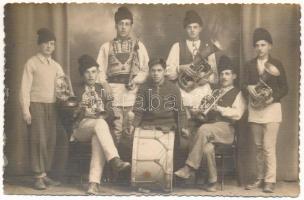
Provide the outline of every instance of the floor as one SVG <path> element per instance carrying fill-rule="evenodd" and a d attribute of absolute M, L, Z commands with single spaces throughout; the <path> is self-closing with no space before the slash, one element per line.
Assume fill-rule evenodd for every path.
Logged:
<path fill-rule="evenodd" d="M 204 190 L 194 186 L 188 186 L 184 185 L 175 187 L 173 191 L 170 195 L 181 195 L 212 196 L 218 195 L 225 196 L 285 196 L 294 197 L 298 196 L 300 189 L 298 182 L 277 182 L 276 187 L 275 193 L 269 194 L 264 193 L 259 189 L 248 191 L 242 187 L 238 186 L 235 180 L 229 179 L 225 181 L 225 186 L 223 191 L 220 190 L 220 186 L 218 186 L 218 191 L 214 193 L 210 193 L 205 191 Z M 32 181 L 29 177 L 11 177 L 6 179 L 4 183 L 4 194 L 11 195 L 21 194 L 26 195 L 86 195 L 85 191 L 87 187 L 87 184 L 80 184 L 80 181 L 72 181 L 76 183 L 64 183 L 60 186 L 55 187 L 51 187 L 46 190 L 42 191 L 31 189 Z M 147 193 L 144 191 L 138 192 L 140 191 L 129 186 L 106 183 L 102 186 L 103 193 L 100 193 L 100 195 L 160 195 L 158 194 L 169 195 L 159 192 L 155 191 L 151 191 Z"/>

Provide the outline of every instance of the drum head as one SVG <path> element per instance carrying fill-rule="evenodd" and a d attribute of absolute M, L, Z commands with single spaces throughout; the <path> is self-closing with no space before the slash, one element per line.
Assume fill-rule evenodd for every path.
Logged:
<path fill-rule="evenodd" d="M 133 144 L 132 163 L 132 170 L 131 181 L 133 186 L 138 187 L 142 187 L 150 189 L 161 189 L 165 191 L 172 191 L 173 164 L 173 159 L 174 137 L 175 135 L 173 131 L 168 133 L 164 133 L 158 130 L 145 130 L 138 127 L 135 131 Z"/>

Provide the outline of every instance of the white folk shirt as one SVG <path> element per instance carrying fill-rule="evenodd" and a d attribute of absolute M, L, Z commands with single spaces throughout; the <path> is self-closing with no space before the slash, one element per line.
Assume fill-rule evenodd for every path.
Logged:
<path fill-rule="evenodd" d="M 249 113 L 248 120 L 249 122 L 260 123 L 261 123 L 282 122 L 282 114 L 281 107 L 281 103 L 279 102 L 272 103 L 267 106 L 263 108 L 253 108 L 251 105 L 251 99 L 249 99 L 249 104 L 248 109 Z M 264 72 L 265 68 L 265 64 L 267 61 L 267 59 L 261 60 L 258 59 L 257 62 L 257 68 L 260 75 Z"/>
<path fill-rule="evenodd" d="M 113 102 L 113 106 L 132 106 L 134 105 L 138 88 L 137 88 L 133 90 L 128 90 L 125 86 L 125 84 L 115 83 L 111 83 L 109 84 L 112 90 L 114 99 Z M 139 42 L 138 43 L 139 47 L 138 52 L 140 66 L 140 70 L 138 74 L 135 76 L 133 80 L 138 83 L 143 83 L 146 79 L 148 75 L 149 69 L 148 65 L 149 59 L 148 53 L 143 43 Z M 111 42 L 105 42 L 101 47 L 99 51 L 97 59 L 97 63 L 99 64 L 99 81 L 100 83 L 105 82 L 107 81 L 107 77 L 108 59 L 110 46 Z"/>
<path fill-rule="evenodd" d="M 186 106 L 196 108 L 200 105 L 200 102 L 203 97 L 209 94 L 211 94 L 212 91 L 209 84 L 207 83 L 206 85 L 200 86 L 189 92 L 187 92 L 181 89 L 181 92 L 183 103 Z M 180 63 L 180 50 L 179 41 L 172 46 L 172 47 L 169 53 L 169 55 L 166 62 L 167 64 L 166 75 L 167 75 L 169 79 L 174 80 L 178 78 L 179 69 Z M 217 79 L 217 67 L 216 63 L 215 54 L 211 54 L 208 58 L 208 62 L 211 66 L 212 70 L 216 72 L 209 77 L 209 82 L 212 83 L 216 83 Z M 194 57 L 193 53 L 198 53 L 194 50 L 200 48 L 201 41 L 200 40 L 194 41 L 186 40 L 186 43 L 189 50 L 192 54 Z"/>
<path fill-rule="evenodd" d="M 38 53 L 38 54 L 30 58 L 25 64 L 21 83 L 20 96 L 20 101 L 23 112 L 29 112 L 30 102 L 47 103 L 52 103 L 56 102 L 55 87 L 55 82 L 58 77 L 64 76 L 64 72 L 59 64 L 51 58 L 45 58 L 42 54 Z"/>

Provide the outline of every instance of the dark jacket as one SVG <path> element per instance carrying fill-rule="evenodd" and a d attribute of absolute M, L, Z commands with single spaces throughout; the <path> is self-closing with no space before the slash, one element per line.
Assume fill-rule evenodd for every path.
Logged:
<path fill-rule="evenodd" d="M 105 108 L 105 118 L 107 122 L 111 122 L 115 118 L 112 106 L 112 102 L 113 98 L 111 97 L 106 96 L 105 93 L 102 93 L 103 86 L 101 84 L 97 83 L 95 83 L 95 90 L 100 97 L 101 95 L 101 98 Z M 80 104 L 82 100 L 82 96 L 85 91 L 85 84 L 86 83 L 82 82 L 75 85 L 73 87 L 74 93 L 79 104 Z M 84 110 L 79 107 L 78 108 L 74 113 L 74 117 L 76 124 L 77 122 L 79 123 L 84 117 Z"/>
<path fill-rule="evenodd" d="M 133 110 L 135 117 L 133 123 L 135 127 L 144 125 L 151 126 L 164 126 L 171 127 L 173 126 L 178 129 L 179 134 L 182 128 L 186 128 L 186 124 L 187 120 L 186 117 L 186 113 L 182 103 L 181 94 L 179 88 L 172 82 L 167 79 L 165 79 L 163 83 L 159 86 L 154 85 L 151 80 L 147 80 L 145 83 L 141 85 L 138 91 L 135 105 Z"/>
<path fill-rule="evenodd" d="M 267 82 L 267 84 L 272 88 L 273 92 L 273 96 L 274 102 L 280 102 L 281 98 L 282 98 L 287 95 L 288 91 L 288 85 L 287 83 L 285 71 L 283 66 L 281 62 L 280 61 L 269 56 L 268 62 L 272 64 L 277 67 L 280 72 L 280 75 L 276 77 L 271 76 Z M 244 96 L 248 98 L 248 94 L 247 87 L 249 85 L 253 85 L 257 84 L 259 80 L 259 76 L 257 66 L 257 57 L 245 64 L 244 69 L 244 83 L 242 87 L 242 89 Z"/>

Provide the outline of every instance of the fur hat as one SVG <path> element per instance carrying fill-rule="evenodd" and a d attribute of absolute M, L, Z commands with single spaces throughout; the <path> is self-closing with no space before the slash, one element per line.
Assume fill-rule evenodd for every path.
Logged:
<path fill-rule="evenodd" d="M 90 56 L 86 54 L 82 55 L 78 60 L 79 66 L 78 70 L 79 68 L 79 72 L 82 76 L 86 70 L 94 66 L 99 67 L 98 63 Z"/>
<path fill-rule="evenodd" d="M 270 34 L 266 29 L 262 28 L 259 28 L 255 29 L 253 36 L 253 46 L 254 46 L 257 44 L 255 43 L 261 40 L 264 40 L 271 44 L 273 43 L 272 38 Z"/>
<path fill-rule="evenodd" d="M 120 22 L 119 21 L 123 20 L 124 19 L 130 19 L 132 24 L 133 24 L 133 16 L 131 12 L 130 13 L 129 9 L 123 6 L 121 7 L 119 7 L 115 14 L 115 22 L 116 24 Z"/>
<path fill-rule="evenodd" d="M 37 43 L 39 44 L 51 41 L 56 41 L 56 38 L 53 32 L 47 28 L 40 28 L 37 32 L 38 38 Z"/>
<path fill-rule="evenodd" d="M 190 10 L 186 12 L 184 20 L 184 28 L 186 28 L 186 26 L 192 23 L 197 23 L 201 25 L 202 27 L 203 23 L 203 22 L 201 18 L 196 11 L 192 10 Z"/>
<path fill-rule="evenodd" d="M 225 70 L 233 70 L 231 71 L 235 73 L 235 68 L 234 70 L 233 64 L 230 58 L 225 55 L 224 55 L 220 57 L 218 65 L 218 69 L 219 73 Z"/>

